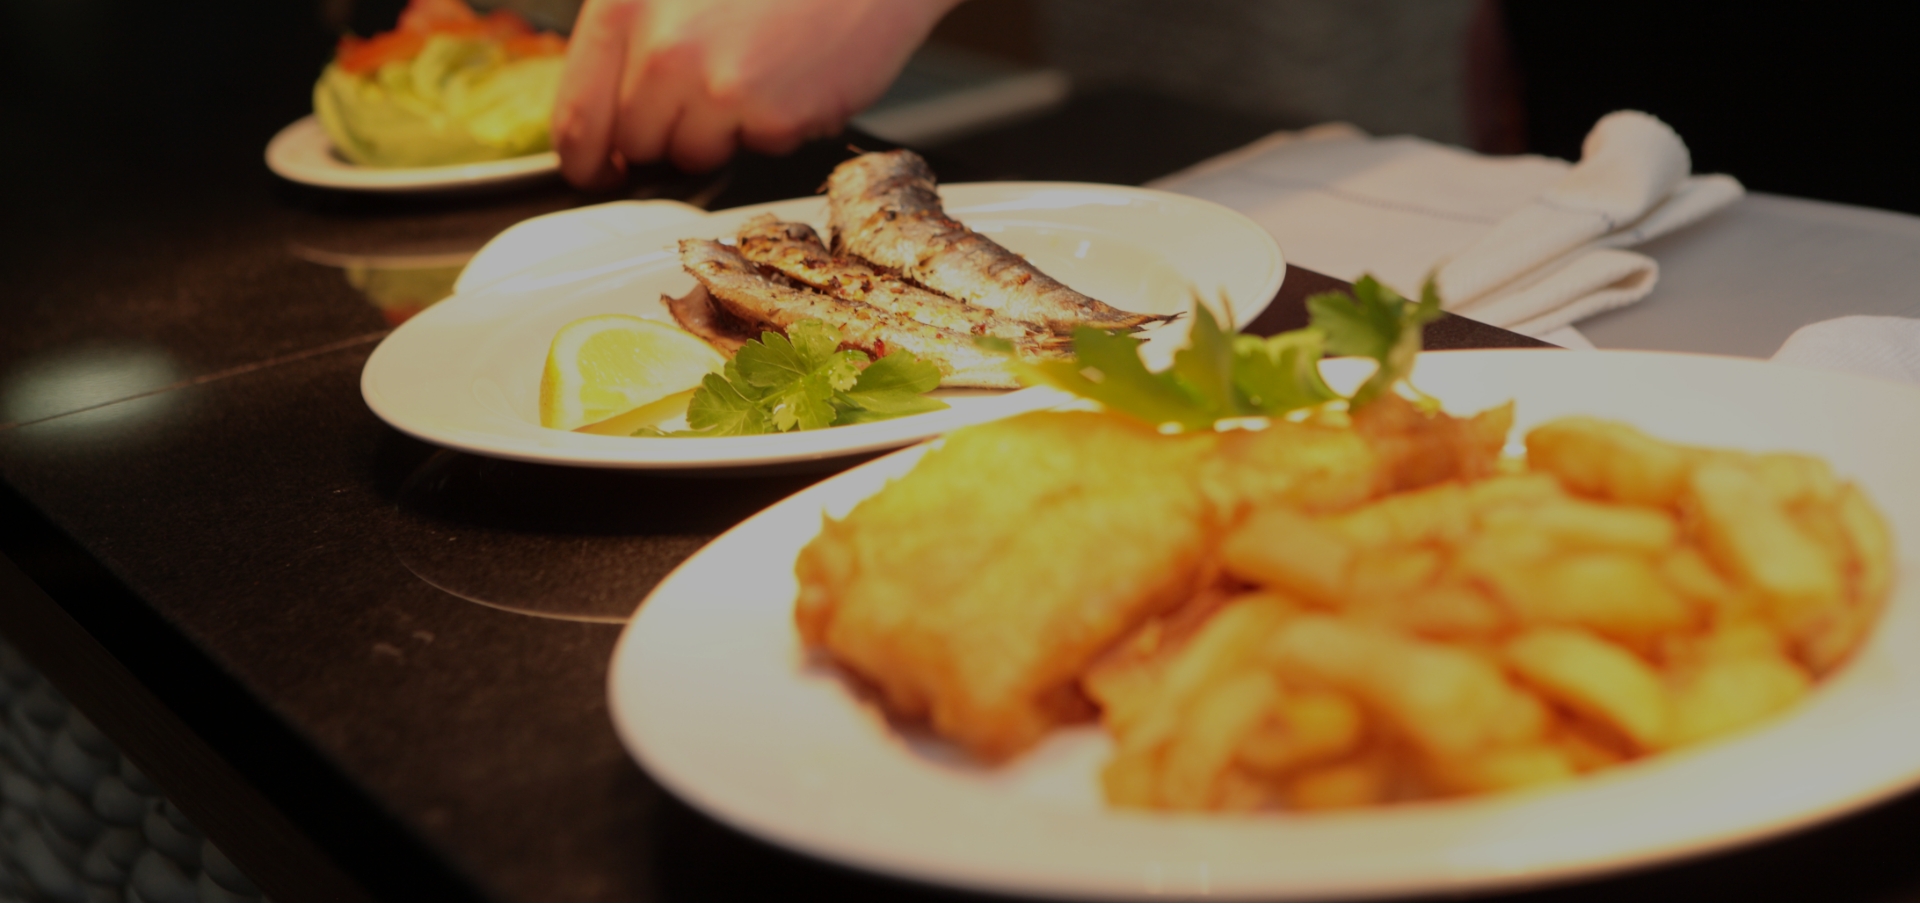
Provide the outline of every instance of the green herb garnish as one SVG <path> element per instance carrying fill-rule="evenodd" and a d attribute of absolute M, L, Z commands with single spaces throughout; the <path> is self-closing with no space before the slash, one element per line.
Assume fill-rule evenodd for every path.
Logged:
<path fill-rule="evenodd" d="M 1355 282 L 1352 294 L 1337 291 L 1320 293 L 1305 300 L 1311 317 L 1309 329 L 1323 332 L 1327 353 L 1373 358 L 1380 366 L 1349 400 L 1350 406 L 1358 407 L 1409 378 L 1422 345 L 1422 326 L 1441 317 L 1442 311 L 1435 279 L 1430 275 L 1423 285 L 1419 302 L 1414 304 L 1375 280 L 1369 273 Z"/>
<path fill-rule="evenodd" d="M 687 416 L 690 429 L 666 434 L 646 428 L 635 435 L 716 437 L 775 433 L 869 422 L 948 408 L 946 403 L 923 395 L 938 386 L 941 375 L 935 366 L 898 349 L 877 360 L 858 350 L 841 350 L 842 335 L 838 329 L 818 320 L 804 320 L 788 328 L 785 335 L 769 331 L 742 347 L 719 374 L 707 374 L 690 401 Z"/>
<path fill-rule="evenodd" d="M 1172 366 L 1158 373 L 1148 371 L 1138 354 L 1138 338 L 1084 326 L 1075 329 L 1073 358 L 1035 361 L 1015 360 L 1014 368 L 1025 383 L 1051 385 L 1158 425 L 1174 425 L 1187 430 L 1211 428 L 1218 420 L 1241 417 L 1274 417 L 1341 399 L 1320 377 L 1318 362 L 1326 354 L 1366 357 L 1378 361 L 1378 368 L 1346 402 L 1350 408 L 1363 405 L 1407 379 L 1421 346 L 1421 328 L 1441 315 L 1440 303 L 1433 279 L 1427 280 L 1418 303 L 1409 301 L 1368 275 L 1355 282 L 1352 292 L 1330 291 L 1307 298 L 1310 326 L 1266 338 L 1242 334 L 1227 335 L 1206 305 L 1196 305 L 1188 345 L 1175 354 Z M 984 347 L 1012 356 L 1015 349 L 1005 340 L 983 338 L 976 341 Z"/>

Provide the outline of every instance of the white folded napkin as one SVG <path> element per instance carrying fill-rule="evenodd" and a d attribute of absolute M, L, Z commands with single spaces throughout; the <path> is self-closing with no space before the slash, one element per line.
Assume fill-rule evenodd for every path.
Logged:
<path fill-rule="evenodd" d="M 1603 117 L 1586 139 L 1579 164 L 1537 156 L 1491 157 L 1409 136 L 1374 138 L 1349 125 L 1336 123 L 1272 136 L 1152 183 L 1156 187 L 1214 200 L 1248 215 L 1274 234 L 1290 262 L 1351 281 L 1367 271 L 1405 294 L 1416 293 L 1428 273 L 1436 273 L 1448 309 L 1492 324 L 1567 344 L 1587 345 L 1568 325 L 1586 316 L 1640 300 L 1652 290 L 1659 270 L 1653 259 L 1623 249 L 1687 225 L 1742 197 L 1743 187 L 1728 175 L 1689 176 L 1690 158 L 1684 145 L 1667 125 L 1643 113 L 1624 111 Z"/>
<path fill-rule="evenodd" d="M 1777 363 L 1854 373 L 1920 384 L 1920 319 L 1899 317 L 1856 315 L 1818 322 L 1800 328 L 1787 339 L 1771 360 Z"/>

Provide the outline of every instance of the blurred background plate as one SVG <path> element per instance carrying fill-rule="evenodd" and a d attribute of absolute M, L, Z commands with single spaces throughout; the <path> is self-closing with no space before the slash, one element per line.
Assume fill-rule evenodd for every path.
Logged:
<path fill-rule="evenodd" d="M 557 175 L 559 165 L 557 153 L 547 152 L 495 161 L 430 167 L 384 168 L 359 166 L 338 157 L 318 120 L 309 114 L 284 128 L 269 143 L 265 153 L 267 165 L 275 174 L 294 182 L 316 187 L 379 193 L 433 192 L 468 189 L 504 187 Z"/>

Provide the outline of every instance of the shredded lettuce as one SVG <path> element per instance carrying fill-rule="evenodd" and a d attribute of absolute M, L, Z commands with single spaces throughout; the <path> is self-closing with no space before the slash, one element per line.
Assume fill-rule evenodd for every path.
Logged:
<path fill-rule="evenodd" d="M 386 63 L 371 73 L 356 75 L 330 63 L 314 88 L 314 111 L 335 147 L 352 163 L 375 167 L 413 167 L 476 162 L 522 156 L 550 148 L 549 121 L 565 57 L 552 55 L 510 59 L 498 42 L 441 34 L 432 36 L 414 59 Z"/>

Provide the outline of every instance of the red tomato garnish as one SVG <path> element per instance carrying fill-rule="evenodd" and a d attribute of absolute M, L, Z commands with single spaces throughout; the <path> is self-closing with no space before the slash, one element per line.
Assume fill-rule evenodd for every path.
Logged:
<path fill-rule="evenodd" d="M 398 30 L 379 34 L 365 40 L 349 35 L 343 37 L 336 51 L 336 63 L 345 71 L 354 74 L 363 74 L 372 72 L 389 62 L 410 60 L 419 54 L 428 37 L 424 33 Z"/>
<path fill-rule="evenodd" d="M 509 56 L 514 59 L 552 55 L 563 55 L 566 51 L 567 41 L 556 33 L 543 32 L 508 39 L 503 44 Z"/>
<path fill-rule="evenodd" d="M 518 37 L 532 36 L 535 32 L 531 25 L 523 18 L 511 10 L 499 9 L 489 14 L 483 21 L 487 35 L 497 40 L 505 41 Z"/>
<path fill-rule="evenodd" d="M 501 43 L 510 57 L 517 58 L 565 53 L 566 40 L 555 33 L 537 32 L 519 15 L 509 10 L 497 10 L 484 17 L 479 16 L 462 0 L 411 0 L 401 14 L 396 29 L 364 39 L 351 35 L 343 36 L 336 49 L 336 64 L 351 74 L 371 73 L 387 63 L 410 60 L 419 54 L 430 36 L 441 34 L 487 39 Z"/>
<path fill-rule="evenodd" d="M 463 0 L 411 0 L 400 15 L 397 30 L 427 33 L 456 30 L 477 22 L 478 17 Z"/>

